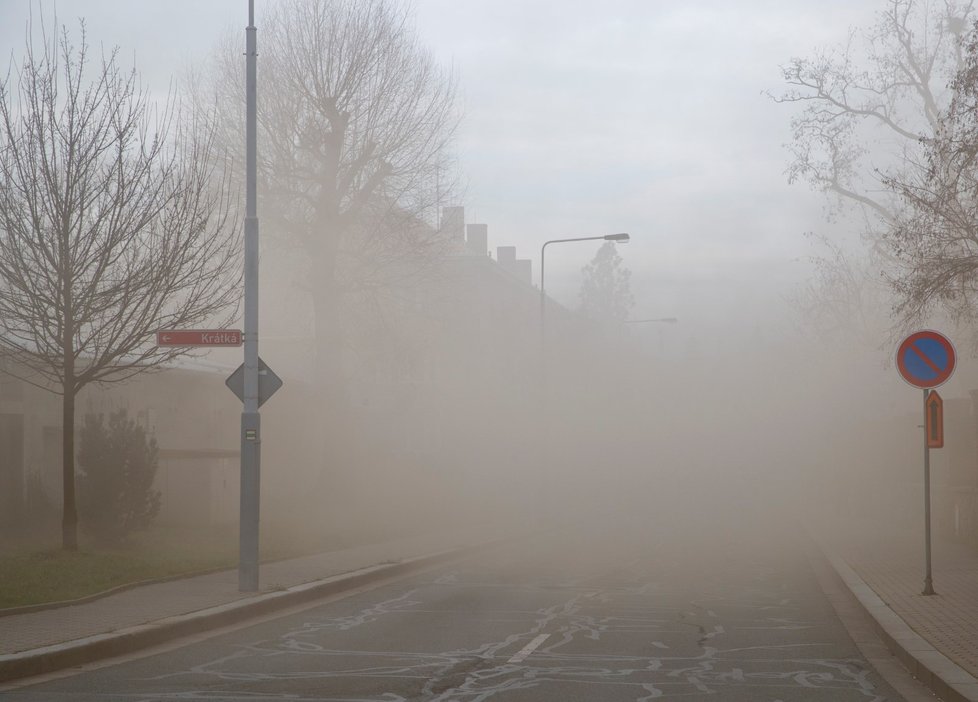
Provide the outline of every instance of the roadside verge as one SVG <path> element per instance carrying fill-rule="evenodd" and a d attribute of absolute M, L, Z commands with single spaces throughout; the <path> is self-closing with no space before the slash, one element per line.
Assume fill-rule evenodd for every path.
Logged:
<path fill-rule="evenodd" d="M 159 645 L 181 637 L 243 622 L 249 619 L 368 585 L 420 571 L 491 547 L 501 541 L 495 540 L 484 543 L 445 550 L 392 563 L 379 564 L 265 593 L 200 610 L 114 631 L 15 653 L 0 655 L 0 683 L 45 674 Z"/>

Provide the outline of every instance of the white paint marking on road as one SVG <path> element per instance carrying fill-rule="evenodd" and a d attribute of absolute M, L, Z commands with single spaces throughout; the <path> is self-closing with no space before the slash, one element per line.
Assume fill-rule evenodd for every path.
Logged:
<path fill-rule="evenodd" d="M 525 659 L 548 638 L 549 638 L 550 634 L 541 634 L 535 638 L 508 661 L 510 663 L 517 663 L 521 662 Z"/>

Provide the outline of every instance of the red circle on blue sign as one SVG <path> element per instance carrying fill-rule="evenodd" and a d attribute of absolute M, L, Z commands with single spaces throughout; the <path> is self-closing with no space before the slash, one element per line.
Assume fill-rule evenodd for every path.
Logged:
<path fill-rule="evenodd" d="M 918 388 L 926 389 L 940 386 L 950 378 L 954 371 L 956 358 L 954 346 L 944 335 L 932 330 L 914 332 L 900 343 L 897 354 L 897 366 L 901 375 L 906 382 Z"/>

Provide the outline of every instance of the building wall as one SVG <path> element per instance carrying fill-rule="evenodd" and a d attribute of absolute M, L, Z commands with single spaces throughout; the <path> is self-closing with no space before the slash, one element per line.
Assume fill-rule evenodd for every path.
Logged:
<path fill-rule="evenodd" d="M 10 525 L 18 523 L 23 519 L 25 486 L 24 475 L 24 418 L 22 414 L 3 411 L 0 415 L 0 525 Z"/>
<path fill-rule="evenodd" d="M 85 387 L 76 400 L 76 429 L 88 413 L 108 414 L 123 408 L 155 437 L 161 454 L 155 487 L 162 492 L 160 523 L 217 524 L 237 519 L 237 477 L 240 404 L 223 382 L 229 370 L 175 368 L 138 376 L 124 383 Z M 0 373 L 0 491 L 0 528 L 11 528 L 22 522 L 26 510 L 44 502 L 60 510 L 62 499 L 62 440 L 61 397 Z"/>

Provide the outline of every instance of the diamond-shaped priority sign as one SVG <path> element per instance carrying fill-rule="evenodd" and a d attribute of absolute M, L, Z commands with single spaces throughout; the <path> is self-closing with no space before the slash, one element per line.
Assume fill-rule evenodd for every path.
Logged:
<path fill-rule="evenodd" d="M 258 403 L 259 407 L 282 386 L 284 382 L 258 357 Z M 242 364 L 226 379 L 225 384 L 243 403 L 244 400 L 244 365 Z"/>
<path fill-rule="evenodd" d="M 897 349 L 897 367 L 904 380 L 915 387 L 925 389 L 933 388 L 941 385 L 951 377 L 955 368 L 956 356 L 953 344 L 943 335 L 933 330 L 924 330 L 913 333 L 904 340 Z"/>

